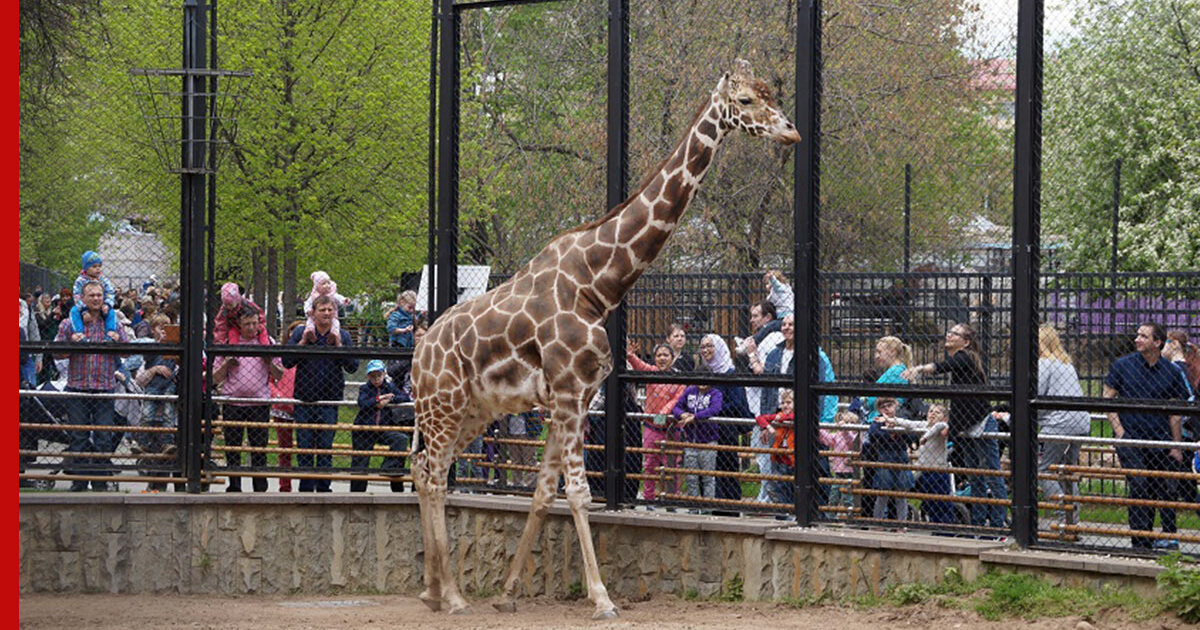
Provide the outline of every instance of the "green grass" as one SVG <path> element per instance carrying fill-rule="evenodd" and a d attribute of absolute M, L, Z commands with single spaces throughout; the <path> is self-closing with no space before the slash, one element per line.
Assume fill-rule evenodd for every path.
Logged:
<path fill-rule="evenodd" d="M 935 584 L 913 583 L 894 586 L 882 597 L 864 596 L 850 598 L 847 602 L 859 607 L 876 607 L 882 605 L 902 606 L 934 601 L 943 606 L 973 610 L 988 620 L 1011 618 L 1037 619 L 1072 616 L 1091 617 L 1105 609 L 1120 608 L 1137 620 L 1148 619 L 1169 609 L 1166 595 L 1162 598 L 1143 598 L 1130 591 L 1107 586 L 1099 590 L 1058 585 L 1028 574 L 990 571 L 972 583 L 964 580 L 956 568 L 947 569 L 942 581 Z M 1190 602 L 1200 612 L 1200 604 L 1195 604 L 1196 595 L 1185 594 L 1178 598 Z M 1200 590 L 1200 577 L 1191 583 L 1186 575 L 1182 581 Z"/>

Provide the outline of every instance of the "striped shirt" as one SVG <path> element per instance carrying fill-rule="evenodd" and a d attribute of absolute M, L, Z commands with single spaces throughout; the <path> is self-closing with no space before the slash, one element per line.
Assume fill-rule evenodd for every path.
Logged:
<path fill-rule="evenodd" d="M 114 374 L 120 365 L 120 357 L 115 354 L 70 354 L 69 361 L 67 387 L 76 390 L 101 391 L 110 392 L 115 388 Z M 101 343 L 107 339 L 103 317 L 98 317 L 85 324 L 84 333 L 88 342 Z M 70 318 L 65 318 L 60 325 L 56 341 L 69 343 L 74 332 Z M 129 341 L 123 326 L 118 328 L 119 342 L 125 343 Z"/>

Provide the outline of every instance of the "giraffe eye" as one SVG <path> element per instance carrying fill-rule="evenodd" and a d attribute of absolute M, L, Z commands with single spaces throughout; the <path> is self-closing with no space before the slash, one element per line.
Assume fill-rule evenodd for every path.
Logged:
<path fill-rule="evenodd" d="M 752 99 L 747 96 L 743 96 L 738 98 L 738 102 L 742 105 L 749 105 L 752 103 Z"/>

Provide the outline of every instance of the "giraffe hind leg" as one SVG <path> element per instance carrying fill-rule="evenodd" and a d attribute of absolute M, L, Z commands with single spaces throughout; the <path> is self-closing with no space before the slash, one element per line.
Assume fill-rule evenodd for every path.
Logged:
<path fill-rule="evenodd" d="M 538 473 L 535 491 L 526 524 L 520 540 L 516 554 L 513 558 L 502 593 L 493 604 L 494 608 L 501 612 L 515 612 L 516 593 L 522 570 L 530 555 L 534 543 L 540 533 L 547 513 L 554 500 L 562 462 L 557 440 L 549 439 L 543 458 L 543 463 Z M 553 425 L 550 432 L 554 432 Z"/>
<path fill-rule="evenodd" d="M 411 471 L 413 482 L 418 494 L 424 551 L 424 579 L 425 589 L 419 596 L 422 602 L 433 611 L 440 611 L 442 603 L 441 594 L 441 577 L 438 572 L 439 563 L 437 546 L 434 537 L 431 523 L 430 484 L 427 451 L 420 451 L 411 456 Z"/>

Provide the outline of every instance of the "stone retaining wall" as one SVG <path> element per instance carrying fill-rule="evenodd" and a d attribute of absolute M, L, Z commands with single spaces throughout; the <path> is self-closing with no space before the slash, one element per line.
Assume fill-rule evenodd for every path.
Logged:
<path fill-rule="evenodd" d="M 108 495 L 22 494 L 19 515 L 20 592 L 222 593 L 416 593 L 421 587 L 423 556 L 418 506 L 414 495 Z M 1065 584 L 1097 586 L 1111 584 L 1151 593 L 1159 567 L 1152 562 L 1070 554 L 1010 550 L 1000 543 L 831 528 L 800 529 L 766 518 L 721 518 L 660 512 L 592 512 L 591 519 L 601 571 L 613 596 L 636 597 L 651 593 L 714 595 L 740 578 L 745 599 L 788 599 L 824 593 L 837 597 L 882 593 L 893 584 L 937 581 L 953 566 L 969 581 L 990 566 L 1033 572 Z M 452 555 L 461 586 L 469 598 L 495 594 L 501 586 L 525 521 L 529 499 L 475 495 L 451 495 L 448 510 Z M 524 595 L 566 595 L 582 581 L 578 543 L 565 501 L 554 506 L 523 577 Z"/>

